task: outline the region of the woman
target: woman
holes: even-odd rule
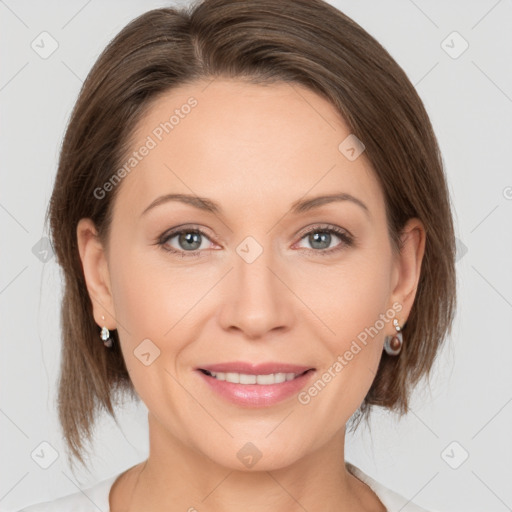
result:
[[[374,405],[406,414],[411,390],[430,370],[436,354],[451,325],[455,304],[454,239],[448,194],[436,139],[421,101],[402,69],[368,33],[341,12],[319,0],[206,0],[187,10],[161,9],[148,12],[126,26],[101,55],[84,84],[65,137],[49,212],[53,245],[66,280],[62,306],[63,358],[59,391],[59,414],[71,456],[85,464],[84,451],[98,408],[114,413],[115,398],[124,392],[148,406],[150,450],[148,459],[82,493],[24,509],[30,511],[82,510],[92,505],[110,511],[211,510],[325,510],[354,511],[422,510],[343,460],[346,426],[366,418]]]

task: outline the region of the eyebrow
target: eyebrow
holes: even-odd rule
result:
[[[347,193],[336,193],[338,194],[322,195],[307,199],[300,199],[291,204],[290,213],[295,214],[302,213],[329,203],[341,201],[348,201],[357,205],[363,209],[368,216],[369,210],[365,203],[359,199]],[[216,214],[220,214],[222,210],[219,204],[207,198],[186,194],[167,194],[157,198],[142,212],[141,216],[145,215],[148,211],[162,204],[172,201],[181,202],[187,204],[204,211]]]

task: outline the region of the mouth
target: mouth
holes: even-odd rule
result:
[[[197,373],[210,391],[220,398],[241,407],[270,407],[288,399],[295,395],[309,383],[315,373],[315,368],[281,363],[265,363],[257,365],[241,362],[235,362],[204,366],[196,368]]]
[[[309,369],[300,373],[288,372],[281,372],[266,374],[253,374],[233,372],[215,372],[204,369],[198,369],[204,374],[217,380],[235,384],[250,385],[267,385],[280,384],[287,381],[291,381],[315,369]]]

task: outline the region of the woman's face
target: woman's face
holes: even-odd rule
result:
[[[118,329],[124,359],[137,393],[149,409],[153,437],[172,439],[226,467],[242,469],[257,460],[257,469],[281,468],[319,449],[333,439],[362,402],[376,374],[385,336],[394,333],[393,317],[403,324],[412,303],[417,255],[412,248],[406,261],[394,256],[388,235],[383,193],[362,148],[350,137],[350,131],[329,102],[307,89],[292,84],[257,85],[218,79],[210,83],[196,83],[171,91],[155,102],[136,130],[125,169],[120,182],[103,187],[107,194],[118,188],[107,254],[97,251],[105,287],[90,285],[97,324]],[[184,201],[165,197],[180,194]],[[79,237],[87,223],[79,224]]]

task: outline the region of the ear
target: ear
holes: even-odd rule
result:
[[[413,218],[406,223],[400,237],[402,245],[400,252],[396,257],[395,265],[394,286],[391,299],[392,303],[397,302],[402,305],[402,309],[397,317],[402,327],[409,316],[415,298],[420,276],[421,268],[425,247],[426,233],[422,222],[418,218]]]
[[[100,241],[94,224],[92,220],[88,218],[82,218],[78,223],[76,232],[79,251],[85,278],[87,289],[92,303],[95,322],[101,327],[105,326],[110,330],[116,328],[115,315],[113,303],[108,265],[104,248]],[[105,317],[104,321],[101,316]]]

